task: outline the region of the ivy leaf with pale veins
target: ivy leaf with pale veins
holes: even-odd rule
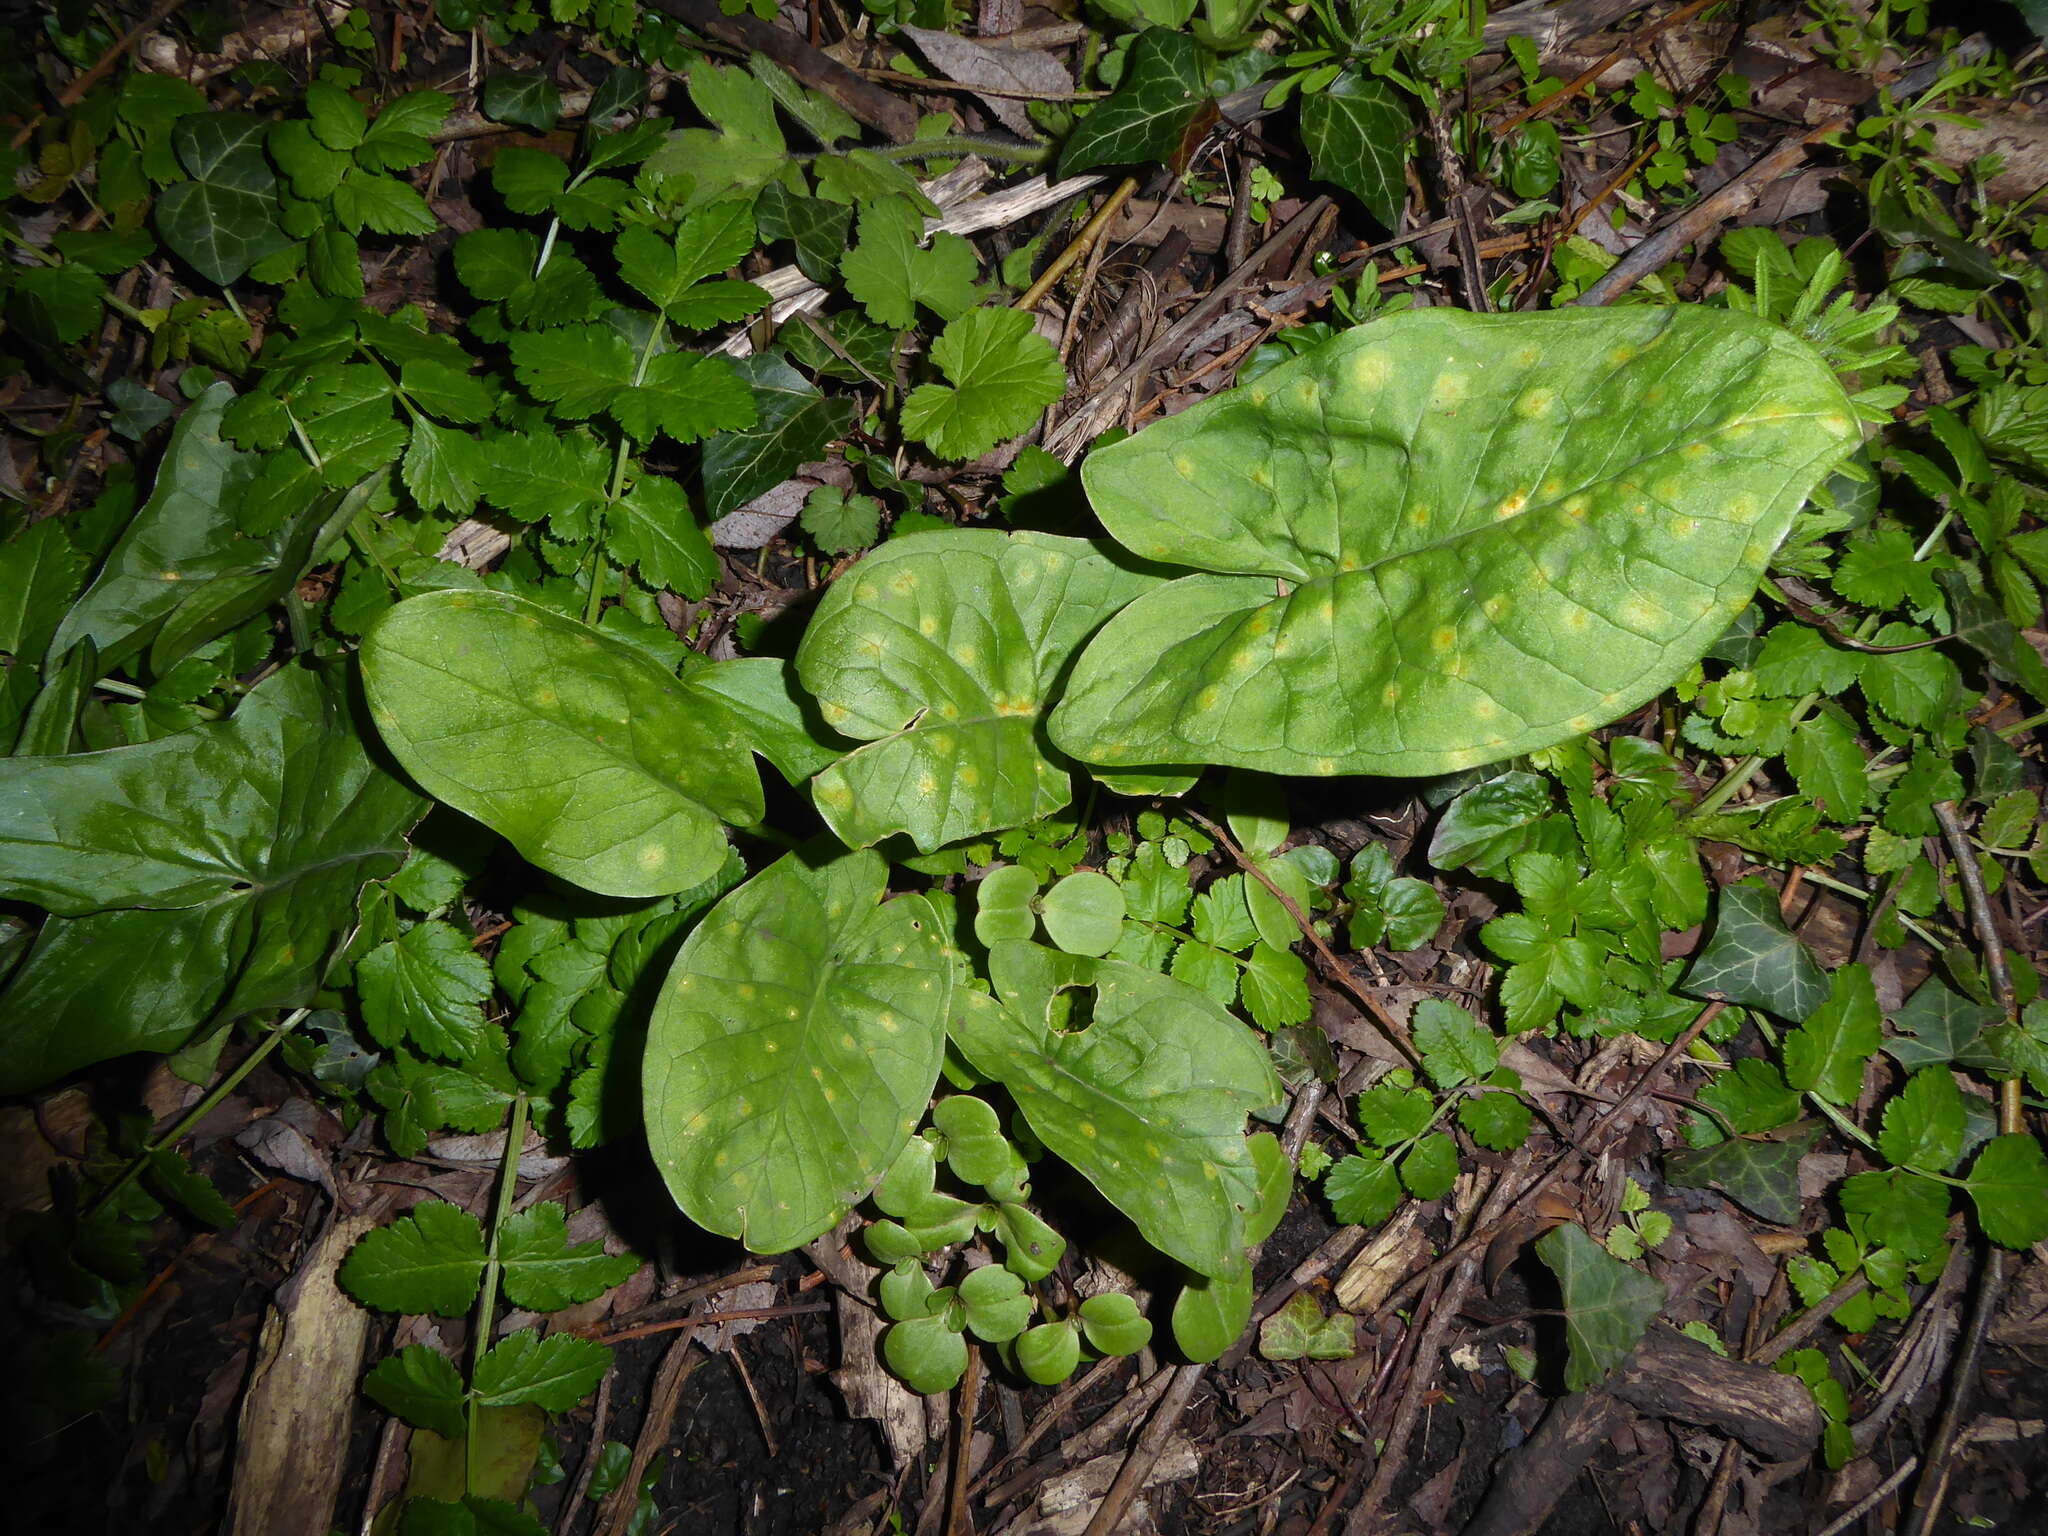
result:
[[[1812,489],[1860,438],[1851,406],[1824,359],[1789,332],[1742,315],[1693,306],[1478,316],[1444,309],[1409,311],[1340,333],[1305,354],[1088,457],[1082,477],[1103,527],[1135,555],[1197,570],[1126,608],[1086,648],[1048,725],[1055,744],[1084,761],[1112,767],[1213,763],[1291,774],[1433,775],[1480,765],[1574,738],[1651,700],[1720,638]]]
[[[844,286],[876,322],[899,331],[915,325],[920,302],[948,322],[971,309],[981,296],[975,280],[980,265],[972,246],[958,235],[943,232],[933,236],[929,247],[923,247],[924,215],[908,199],[889,195],[866,203],[858,210],[858,243],[839,260]]]
[[[761,1252],[786,1252],[827,1230],[871,1190],[902,1149],[927,1108],[943,1056],[953,963],[936,915],[925,897],[912,894],[885,901],[887,864],[873,852],[830,853],[816,846],[786,856],[724,898],[683,943],[655,1006],[644,1054],[644,1100],[650,1149],[673,1198],[693,1221]]]
[[[1379,224],[1391,231],[1398,221],[1406,194],[1404,178],[1407,144],[1414,131],[1410,114],[1398,93],[1385,80],[1348,69],[1322,91],[1300,98],[1300,126],[1303,144],[1311,156],[1311,175],[1355,195]]]
[[[759,778],[734,718],[634,649],[588,626],[506,593],[446,590],[408,599],[384,615],[365,638],[362,654],[366,693],[386,743],[416,781],[436,797],[491,827],[542,868],[604,895],[646,898],[686,890],[715,873],[726,857],[725,824],[752,825],[764,814]]]
[[[206,278],[224,287],[238,281],[253,265],[292,243],[277,221],[276,179],[264,150],[266,127],[260,119],[242,113],[200,113],[179,119],[171,134],[178,158],[191,180],[175,182],[160,193],[155,204],[156,224],[167,245]]]
[[[364,1305],[394,1313],[462,1316],[475,1302],[487,1254],[482,1228],[475,1217],[445,1201],[433,1200],[416,1205],[410,1214],[365,1234],[348,1253],[336,1275],[342,1288]]]
[[[799,466],[822,458],[828,445],[844,432],[853,410],[851,400],[829,397],[778,356],[758,354],[730,365],[753,393],[755,414],[750,427],[720,432],[705,439],[701,452],[701,469],[708,519],[714,522],[790,478]]]
[[[377,947],[356,964],[356,977],[364,1024],[377,1042],[388,1047],[407,1041],[424,1053],[460,1063],[475,1055],[484,1043],[483,1004],[488,1000],[492,987],[489,965],[463,934],[446,922],[428,921]]]
[[[1072,654],[1093,629],[1151,583],[1149,578],[1124,570],[1089,542],[1033,533],[945,530],[893,538],[840,577],[823,600],[798,650],[797,671],[831,729],[867,743],[818,775],[813,792],[820,811],[843,841],[861,847],[902,831],[926,852],[961,837],[1023,825],[1062,807],[1072,793],[1069,768],[1044,750],[1040,725],[1045,703]]]
[[[1557,1277],[1562,1297],[1569,1348],[1564,1382],[1571,1391],[1584,1391],[1598,1384],[1633,1351],[1667,1299],[1663,1283],[1608,1254],[1578,1225],[1565,1222],[1537,1241],[1536,1251]]]
[[[1175,159],[1185,132],[1209,101],[1207,81],[1208,57],[1192,37],[1168,27],[1153,26],[1140,33],[1130,50],[1118,88],[1075,127],[1062,151],[1058,172],[1062,178],[1102,166],[1154,164]]]
[[[629,1254],[607,1255],[599,1240],[570,1245],[567,1240],[565,1214],[560,1204],[548,1200],[511,1216],[500,1230],[499,1251],[506,1296],[514,1305],[538,1312],[551,1312],[594,1299],[632,1276],[639,1267],[639,1259]]]
[[[941,456],[964,460],[978,457],[1003,440],[1026,431],[1046,407],[1058,401],[1065,389],[1065,374],[1054,347],[1034,330],[1032,316],[1020,310],[1001,307],[976,309],[950,323],[931,347],[931,359],[951,383],[919,385],[904,401],[900,419],[906,435],[929,444]]]
[[[1685,1188],[1716,1188],[1766,1221],[1787,1226],[1798,1223],[1802,1207],[1798,1170],[1799,1162],[1818,1131],[1809,1130],[1780,1141],[1738,1136],[1703,1149],[1676,1149],[1666,1155],[1665,1166],[1668,1181]]]
[[[1836,1105],[1852,1105],[1860,1092],[1865,1064],[1877,1053],[1881,1039],[1880,1019],[1871,972],[1865,965],[1851,963],[1834,972],[1827,1001],[1783,1040],[1783,1054],[1786,1080],[1793,1088],[1812,1092]]]
[[[552,1413],[567,1413],[599,1385],[612,1363],[612,1350],[596,1341],[567,1333],[555,1333],[543,1340],[533,1328],[518,1330],[495,1343],[476,1364],[473,1385],[478,1403],[498,1408],[530,1403]]]
[[[479,99],[480,111],[492,121],[530,127],[544,134],[552,130],[560,115],[561,99],[559,89],[542,74],[495,73],[485,80]]]
[[[1999,1009],[1967,999],[1932,975],[1905,1001],[1892,1020],[1895,1032],[1883,1048],[1908,1070],[1951,1062],[1966,1052],[1990,1026],[1998,1024],[2003,1016]]]
[[[1681,988],[1695,997],[1721,997],[1739,1005],[1760,1007],[1786,1019],[1805,1019],[1828,997],[1829,983],[1810,953],[1784,926],[1776,893],[1759,881],[1745,881],[1722,888],[1717,899],[1714,933],[1686,972]]]

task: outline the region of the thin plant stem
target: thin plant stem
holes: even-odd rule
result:
[[[517,1183],[519,1164],[528,1122],[528,1099],[523,1091],[515,1096],[489,1229],[487,1250],[472,1341],[471,1380],[489,1348],[492,1321],[501,1272],[500,1247],[503,1229],[510,1216]],[[479,1406],[473,1394],[466,1401],[465,1490],[473,1494],[478,1486]]]

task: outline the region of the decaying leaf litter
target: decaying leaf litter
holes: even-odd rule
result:
[[[457,920],[407,926],[354,961],[359,1027],[318,1012],[284,1070],[236,1039],[220,1054],[251,1069],[223,1098],[161,1071],[92,1066],[120,1049],[175,1049],[199,1017],[292,1005],[310,960],[348,937],[304,918],[320,883],[389,874],[423,802],[317,725],[346,693],[293,670],[213,732],[54,730],[123,655],[206,631],[205,613],[148,593],[147,546],[118,549],[53,634],[11,633],[16,679],[48,643],[95,642],[49,671],[16,762],[119,740],[255,785],[221,805],[233,853],[122,876],[135,893],[114,910],[53,859],[10,878],[68,949],[11,981],[13,1016],[51,1015],[10,1085],[80,1082],[11,1110],[28,1306],[65,1327],[25,1398],[17,1442],[28,1488],[58,1524],[97,1525],[100,1488],[120,1519],[326,1530],[414,1500],[411,1522],[544,1516],[549,1528],[742,1530],[1922,1529],[1939,1517],[2024,1521],[2040,1502],[2036,1206],[2045,1200],[2019,1075],[2034,1070],[2042,1027],[2023,1012],[2040,911],[2036,503],[1993,482],[2038,473],[2038,300],[1941,219],[1977,198],[1964,228],[2028,266],[2024,222],[1997,223],[2043,183],[2017,11],[1970,38],[1926,33],[1907,15],[1662,9],[1609,1],[1503,10],[1487,20],[1467,86],[1405,97],[1383,75],[1294,73],[1299,128],[1272,76],[1198,109],[1210,56],[1170,23],[1139,35],[1122,62],[1131,90],[1079,69],[1120,31],[1011,7],[885,32],[665,2],[724,61],[766,54],[794,81],[782,110],[868,142],[900,144],[949,109],[957,128],[1065,136],[1050,182],[994,152],[924,183],[935,213],[870,186],[838,205],[791,197],[752,232],[684,212],[673,241],[621,238],[615,255],[640,331],[527,316],[578,297],[534,282],[559,228],[603,228],[622,148],[548,136],[603,105],[602,55],[341,7],[255,20],[239,31],[151,31],[134,55],[164,79],[243,90],[363,60],[357,94],[375,107],[414,86],[446,91],[452,110],[370,113],[328,80],[307,143],[267,142],[295,192],[333,170],[337,240],[283,227],[230,241],[235,198],[269,174],[252,118],[200,119],[156,151],[186,157],[154,214],[173,255],[226,286],[298,239],[316,283],[323,263],[361,260],[362,303],[421,306],[431,332],[498,305],[516,381],[571,423],[525,482],[466,459],[462,424],[488,418],[460,354],[394,328],[363,342],[405,381],[404,486],[447,524],[420,554],[487,571],[518,541],[517,507],[602,520],[650,593],[605,642],[651,690],[628,707],[727,739],[663,846],[711,881],[611,951],[565,940],[575,922],[477,866],[453,819],[415,836],[398,898]],[[1058,471],[1107,429],[1191,482],[1169,419],[1259,377],[1317,379],[1306,321],[1391,336],[1453,313],[1726,300],[1790,323],[1893,428],[1883,475],[1924,500],[1876,525],[1850,516],[1798,526],[1778,551],[1768,629],[1721,640],[1707,671],[1605,687],[1623,715],[1598,756],[1561,748],[1451,798],[1400,781],[1321,776],[1457,768],[1470,723],[1415,745],[1454,706],[1466,639],[1406,636],[1393,618],[1362,633],[1433,648],[1438,696],[1388,717],[1404,766],[1381,745],[1342,761],[1358,701],[1264,719],[1310,675],[1265,655],[1273,679],[1206,740],[1193,724],[1244,653],[1132,683],[1156,643],[1139,606],[1305,611],[1327,568],[1148,550],[1109,466],[1086,471],[1095,512],[1138,555],[1196,569],[1098,575],[1120,613],[1048,733],[1056,666],[1006,677],[1026,770],[994,810],[917,780],[919,699],[890,700],[835,749],[778,716],[762,635],[822,617],[796,653],[805,688],[848,718],[876,706],[849,659],[864,613],[835,575],[911,570],[966,525],[992,568],[1075,558],[1080,512]],[[1034,1191],[1072,1245],[1047,1294],[1111,1303],[1135,1282],[1157,1341],[1115,1331],[1136,1318],[1109,1305],[1039,1337],[1103,1356],[1059,1388],[1033,1387],[1007,1284],[960,1284],[968,1332],[934,1322],[916,1337],[959,1363],[944,1393],[903,1384],[933,1368],[909,1351],[903,1299],[874,1304],[878,1257],[864,1217],[831,1220],[882,1172],[837,1168],[812,1209],[756,1245],[803,1255],[762,1261],[681,1227],[629,1134],[596,1151],[611,1059],[585,1060],[566,1118],[528,1136],[535,1057],[574,1028],[575,986],[604,971],[625,1009],[660,981],[659,949],[744,871],[723,830],[773,822],[749,748],[849,844],[902,832],[920,853],[1003,830],[1014,879],[924,871],[942,897],[971,893],[997,994],[943,1030],[1078,1177]],[[1193,1235],[1119,1190],[1060,1110],[1060,1053],[1081,1037],[1025,1030],[1016,1000],[1080,978],[1096,990],[1226,989],[1267,1030],[1292,1092],[1270,1139],[1304,1182],[1277,1225]],[[163,315],[148,329],[118,323],[82,348],[130,427],[75,433],[69,393],[25,372],[8,404],[44,447],[9,455],[10,480],[41,521],[105,507],[100,481],[131,455],[146,459],[184,363],[180,440],[217,439],[232,390],[200,373],[234,338],[179,318],[186,270],[167,257],[118,301]],[[591,841],[575,809],[475,803],[474,741],[443,782],[378,701],[406,664],[445,661],[434,605],[418,595],[371,635],[370,708],[416,787],[475,816],[546,871],[618,897],[638,895],[631,840]],[[396,451],[353,382],[308,376],[243,398],[234,431],[295,433],[337,489]],[[362,508],[280,483],[312,510],[209,570],[247,584],[236,615],[350,601],[348,568],[314,562]],[[1189,760],[1309,776],[1172,801],[1154,782],[1063,810],[1040,786],[1132,725],[1143,769]],[[102,946],[144,940],[173,1004],[163,1038],[111,1035],[90,991],[65,981]],[[960,1112],[933,1118],[952,1173],[993,1195],[988,1255],[1034,1234],[1008,1137]],[[100,1207],[149,1239],[81,1262],[78,1231],[61,1229],[158,1128],[235,1201],[197,1183],[174,1154]],[[656,62],[646,92],[697,134],[688,151],[739,156],[736,118]],[[875,1195],[917,1242],[950,1196],[893,1171]],[[1114,1207],[1203,1280],[1174,1300],[1166,1279],[1113,1241]],[[699,438],[711,544],[673,532],[689,501],[672,476]],[[423,1054],[352,1104],[331,1094],[374,1047]],[[66,335],[54,279],[9,316],[33,345]],[[925,898],[877,906],[856,943],[913,942]],[[712,1232],[746,1196],[694,1205],[723,1173],[660,1169]],[[681,973],[752,986],[705,924]],[[678,692],[667,647],[686,638],[731,669]],[[1966,528],[1976,581],[1932,566],[1930,528]],[[1566,700],[1495,754],[1553,747],[1582,707]],[[1122,943],[1129,923],[1175,935],[1164,959],[1090,959]],[[503,1288],[498,1343],[472,1361],[465,1314]],[[1213,1297],[1256,1242],[1247,1330]],[[1203,1293],[1219,1309],[1219,1359],[1184,1364]],[[881,451],[872,393],[920,379]],[[519,1044],[496,1069],[478,1040],[516,1005]],[[1963,730],[1942,738],[1967,668],[1989,680]],[[976,384],[974,356],[1023,343],[1013,379]],[[834,873],[870,906],[885,866],[859,855]],[[656,1039],[702,1037],[701,1010],[655,1008]],[[1861,869],[1801,802],[1838,813],[1860,839]],[[219,944],[237,981],[160,958]],[[1403,670],[1346,667],[1329,687],[1401,686]],[[744,887],[775,912],[838,888]],[[1908,330],[1827,303],[1906,304]],[[257,327],[297,327],[253,282]],[[1898,112],[1918,91],[1970,121]],[[896,326],[912,347],[876,351],[864,326]],[[997,265],[1020,309],[981,304]],[[1844,870],[1891,883],[1859,907]],[[535,620],[566,651],[587,623]]]

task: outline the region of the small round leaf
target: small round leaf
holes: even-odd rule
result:
[[[1077,1329],[1070,1320],[1038,1325],[1022,1333],[1015,1341],[1015,1352],[1019,1367],[1030,1380],[1041,1385],[1055,1385],[1066,1380],[1078,1366],[1080,1355],[1080,1339]]]
[[[1086,870],[1068,875],[1055,884],[1039,904],[1048,937],[1060,948],[1068,953],[1089,956],[1105,956],[1120,939],[1126,910],[1122,889],[1106,875]]]

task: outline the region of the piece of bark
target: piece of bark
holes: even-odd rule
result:
[[[1572,1394],[1554,1403],[1533,1435],[1504,1460],[1474,1518],[1464,1528],[1462,1536],[1531,1536],[1541,1529],[1599,1446],[1634,1415],[1629,1405],[1601,1391]]]
[[[382,1219],[382,1206],[336,1219],[265,1314],[257,1364],[242,1404],[227,1529],[231,1536],[325,1536],[336,1524],[336,1504],[346,1462],[335,1450],[349,1442],[358,1381],[371,1313],[340,1292],[334,1278],[341,1262],[355,1242]]]
[[[1820,1441],[1822,1424],[1811,1394],[1797,1378],[1764,1366],[1725,1358],[1666,1324],[1655,1321],[1636,1350],[1603,1385],[1604,1390],[1646,1413],[1710,1427],[1743,1443],[1771,1462],[1787,1461],[1809,1455]]]

